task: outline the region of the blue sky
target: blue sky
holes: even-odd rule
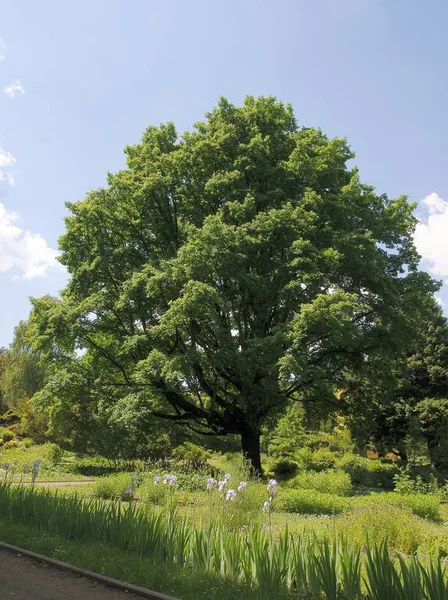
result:
[[[14,326],[29,313],[29,297],[57,292],[65,283],[65,274],[54,262],[57,240],[64,230],[65,202],[81,199],[88,190],[104,185],[107,171],[114,171],[124,166],[123,146],[137,142],[146,126],[173,119],[179,130],[187,129],[213,107],[221,94],[238,104],[247,95],[273,95],[293,105],[300,124],[320,127],[330,135],[346,136],[355,152],[363,180],[392,196],[404,193],[419,204],[420,223],[416,239],[426,267],[439,278],[448,281],[448,116],[448,67],[446,33],[448,6],[447,1],[413,2],[406,0],[206,0],[104,0],[65,2],[58,0],[0,0],[0,207],[0,346],[11,341]],[[448,307],[448,284],[439,297]]]

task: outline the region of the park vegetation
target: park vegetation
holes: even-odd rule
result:
[[[72,204],[60,245],[60,260],[69,273],[68,284],[58,297],[34,298],[29,318],[17,325],[10,348],[0,350],[0,521],[13,540],[26,527],[33,532],[46,530],[56,545],[102,543],[108,552],[123,552],[173,573],[174,588],[162,577],[159,588],[183,597],[201,597],[197,585],[185,581],[187,566],[208,582],[203,597],[219,598],[240,592],[244,597],[355,598],[447,598],[444,558],[448,552],[448,538],[443,525],[448,492],[448,323],[433,295],[439,285],[421,270],[413,242],[414,208],[404,196],[392,200],[361,181],[346,139],[331,139],[318,129],[299,127],[291,107],[270,98],[247,98],[239,108],[224,100],[191,130],[179,136],[172,123],[147,128],[140,143],[126,148],[127,168],[108,176],[107,186]],[[36,485],[35,462],[41,480],[77,480],[80,486],[57,495]],[[156,585],[137,572],[124,572],[139,583]]]

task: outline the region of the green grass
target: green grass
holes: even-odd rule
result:
[[[350,542],[363,546],[368,535],[377,543],[386,538],[391,551],[410,553],[428,548],[433,552],[448,555],[448,531],[442,521],[448,521],[448,505],[440,504],[441,494],[399,494],[395,492],[371,492],[353,488],[348,479],[349,474],[341,470],[302,471],[294,478],[280,484],[278,494],[273,503],[271,516],[262,513],[262,505],[267,498],[266,483],[251,478],[243,461],[236,455],[224,456],[214,455],[207,470],[185,472],[174,470],[179,480],[174,489],[168,491],[166,485],[154,486],[154,475],[162,475],[166,470],[153,467],[151,471],[137,471],[137,484],[132,495],[136,504],[159,508],[164,513],[173,510],[192,527],[207,525],[213,520],[222,519],[231,532],[255,526],[267,528],[271,525],[276,534],[287,529],[292,534],[313,534],[321,541],[331,533],[344,534]],[[49,464],[50,445],[5,450],[8,462],[20,455],[22,461],[31,464],[37,457],[44,457],[38,481],[53,480],[84,480],[79,471],[97,473],[107,472],[107,461],[100,457],[80,459],[72,455],[65,455],[63,465],[58,466],[56,471]],[[65,493],[86,498],[126,499],[126,487],[131,481],[131,471],[94,478],[96,483],[77,486],[58,486]],[[389,478],[396,470],[395,465],[346,454],[340,460],[347,470],[360,469],[362,473]],[[209,475],[221,479],[224,473],[231,473],[230,487],[236,489],[241,480],[249,482],[246,491],[233,503],[226,503],[216,491],[210,493],[205,490],[205,481]],[[53,494],[57,491],[52,487],[48,490]]]
[[[19,464],[15,470],[14,480],[18,480],[22,479],[26,482],[31,480],[31,475],[22,476],[23,466],[26,465],[31,468],[32,464],[38,459],[42,461],[39,474],[39,481],[75,481],[89,478],[77,472],[70,472],[69,467],[75,459],[74,455],[67,455],[64,460],[59,464],[55,465],[52,460],[52,452],[53,444],[32,445],[26,440],[18,446],[13,448],[0,447],[0,466],[6,463],[13,464],[16,460]],[[2,479],[0,471],[0,481]],[[68,460],[72,461],[69,464]]]
[[[339,496],[347,496],[352,490],[352,484],[349,475],[343,471],[329,470],[319,472],[313,471],[303,471],[287,482],[288,487],[300,489],[313,490],[320,492],[332,494]]]
[[[348,509],[348,500],[344,498],[331,494],[308,489],[285,489],[280,491],[275,505],[278,510],[293,513],[321,515],[322,514],[328,515],[339,514]]]
[[[408,527],[408,538],[412,537],[415,526],[424,520],[401,507],[369,507],[365,509],[372,517],[369,528],[357,542],[336,530],[337,517],[328,521],[334,527],[320,532],[315,529],[298,534],[278,530],[268,514],[263,527],[236,528],[232,520],[239,511],[238,501],[223,503],[222,511],[214,510],[214,522],[191,524],[170,510],[151,509],[141,505],[57,495],[50,491],[3,485],[0,489],[0,523],[7,523],[0,529],[3,539],[19,543],[5,537],[8,528],[21,526],[28,544],[37,538],[42,545],[46,539],[51,550],[36,549],[75,563],[80,557],[87,568],[162,590],[175,595],[178,583],[187,587],[198,598],[198,589],[205,589],[209,598],[226,598],[234,592],[245,598],[286,598],[297,591],[295,598],[316,600],[324,594],[327,599],[358,598],[351,592],[365,585],[369,588],[370,598],[418,598],[424,600],[448,597],[446,570],[441,564],[437,546],[425,557],[414,555],[397,560],[390,551],[384,536],[374,539],[368,534],[384,527],[399,537]],[[356,522],[356,510],[338,517],[347,530],[364,529],[360,521]],[[67,556],[67,548],[79,548],[78,553]],[[141,580],[151,570],[152,583]],[[165,572],[159,582],[157,574]],[[432,595],[437,588],[441,595]],[[183,590],[181,598],[188,597]]]
[[[209,600],[221,600],[229,598],[244,598],[250,600],[268,600],[273,597],[249,586],[222,579],[204,571],[183,569],[154,564],[138,555],[118,550],[103,544],[97,544],[90,542],[68,541],[64,537],[48,534],[36,529],[2,520],[0,520],[0,539],[6,542],[110,577],[145,587],[154,591],[162,592],[184,600],[204,599]],[[285,592],[275,596],[280,600],[287,600],[291,598],[290,594]]]

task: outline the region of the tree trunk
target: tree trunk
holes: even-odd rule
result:
[[[260,441],[260,431],[251,429],[248,426],[241,434],[241,442],[243,455],[246,460],[248,460],[254,473],[260,477],[263,473],[261,464]]]

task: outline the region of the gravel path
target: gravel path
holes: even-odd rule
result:
[[[55,568],[25,556],[18,555],[0,549],[0,600],[7,600],[142,600],[140,597],[112,588]]]

